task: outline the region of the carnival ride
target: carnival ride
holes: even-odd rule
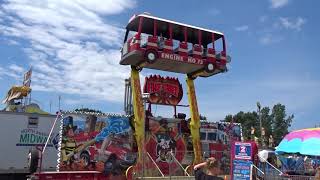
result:
[[[30,85],[31,81],[31,76],[32,70],[30,69],[29,71],[25,73],[24,77],[23,84],[19,86],[16,85],[11,87],[7,93],[6,97],[2,100],[2,103],[6,105],[4,111],[12,112],[16,112],[23,113],[21,112],[30,113],[45,114],[49,114],[41,109],[38,104],[37,104],[33,102],[31,104],[31,92],[32,90]]]
[[[131,86],[133,94],[134,125],[135,129],[135,133],[138,149],[138,161],[136,167],[140,167],[143,162],[145,147],[144,140],[145,142],[145,120],[146,118],[144,105],[142,100],[142,96],[139,73],[143,68],[147,68],[186,74],[187,90],[191,118],[190,125],[194,156],[193,164],[199,163],[202,159],[199,129],[200,127],[199,113],[196,98],[194,80],[198,77],[209,77],[227,71],[226,63],[230,62],[230,58],[226,53],[226,45],[224,36],[222,33],[168,20],[145,14],[132,16],[126,28],[126,34],[122,51],[122,56],[120,62],[121,65],[131,65]],[[215,42],[221,38],[223,50],[217,54],[215,48]],[[147,42],[142,42],[144,37]]]
[[[5,104],[15,101],[13,100],[23,99],[23,98],[28,96],[31,91],[31,88],[26,86],[13,86],[8,92],[6,97],[5,98],[5,99],[1,102]]]

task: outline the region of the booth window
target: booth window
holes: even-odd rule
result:
[[[37,128],[38,127],[39,119],[38,117],[29,117],[28,120],[28,128]]]
[[[206,133],[205,132],[201,132],[200,135],[200,139],[202,140],[206,140]]]
[[[216,141],[217,135],[216,133],[208,133],[208,140],[215,141]]]

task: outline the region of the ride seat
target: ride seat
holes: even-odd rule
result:
[[[196,43],[193,47],[192,52],[193,57],[195,58],[202,59],[203,50],[201,45],[197,44]]]
[[[220,69],[224,69],[226,66],[226,53],[222,51],[223,52],[219,52],[221,53],[216,54],[216,58],[217,64]]]
[[[147,42],[147,49],[151,49],[149,48],[156,49],[157,51],[158,47],[158,43],[157,45],[158,41],[158,38],[155,36],[149,36]]]
[[[188,46],[187,42],[180,42],[179,49],[178,50],[178,54],[181,56],[188,56]]]
[[[127,42],[129,42],[130,51],[139,49],[140,48],[141,38],[139,34],[136,34],[136,35],[129,39],[128,40]]]
[[[165,40],[164,45],[164,47],[163,52],[168,53],[173,53],[173,41],[171,40]]]
[[[216,59],[222,64],[225,65],[226,63],[226,53],[223,51],[221,52],[216,55]]]
[[[206,56],[207,60],[212,62],[215,63],[216,61],[216,57],[215,50],[212,48],[208,48],[207,51],[207,55]]]

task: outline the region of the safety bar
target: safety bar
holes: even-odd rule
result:
[[[280,173],[280,175],[284,174],[284,173],[270,163],[265,159],[263,157],[259,156],[259,155],[258,153],[258,157],[265,161],[265,162],[276,170]]]
[[[61,111],[57,112],[57,115],[54,122],[52,126],[49,134],[45,144],[44,145],[42,149],[43,150],[37,149],[42,152],[40,153],[40,157],[39,172],[43,171],[42,170],[42,167],[43,155],[47,146],[48,142],[49,144],[50,138],[52,133],[54,128],[55,128],[55,125],[58,119],[61,118],[62,114]]]
[[[191,176],[190,175],[187,171],[188,170],[184,169],[180,162],[177,160],[173,154],[172,150],[171,149],[170,154],[175,161],[184,171],[187,175],[187,176]]]
[[[161,174],[162,177],[164,177],[164,175],[156,163],[148,152],[146,152],[148,156],[156,167]]]
[[[54,128],[57,121],[61,115],[61,114],[60,110],[57,114],[57,115],[54,122],[52,126],[49,134],[45,144],[42,150],[42,156],[44,153],[46,148],[48,143],[49,143],[50,139],[52,133]]]
[[[251,169],[253,167],[257,169],[258,171],[264,175],[265,173],[256,166],[253,164],[251,164]]]

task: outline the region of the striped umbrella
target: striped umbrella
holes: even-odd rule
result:
[[[285,136],[276,149],[276,153],[278,154],[291,153],[299,153],[303,155],[318,156],[320,156],[320,128],[307,128],[309,129],[304,129],[291,132]]]

